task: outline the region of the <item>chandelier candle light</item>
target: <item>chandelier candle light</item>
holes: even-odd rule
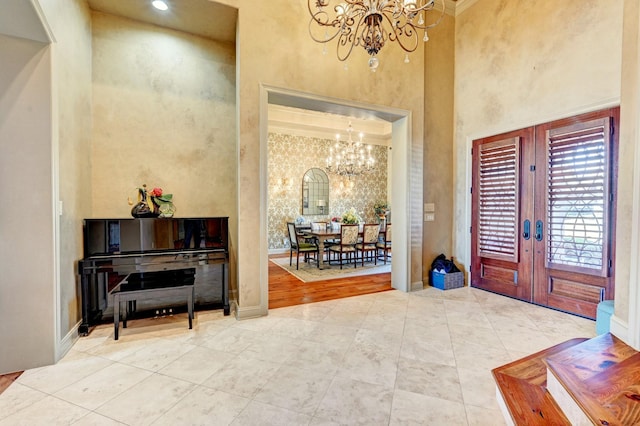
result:
[[[340,141],[340,134],[336,134],[336,142],[334,146],[330,147],[329,155],[326,160],[326,170],[337,175],[351,177],[374,171],[375,161],[371,153],[372,146],[363,143],[363,132],[359,133],[359,139],[355,142],[352,137],[353,129],[350,122],[347,129],[348,137],[348,141]]]
[[[308,0],[308,7],[311,17],[309,32],[314,41],[325,44],[337,38],[337,56],[340,61],[346,61],[355,46],[362,46],[370,56],[369,63],[370,69],[375,72],[379,64],[377,55],[387,41],[396,42],[406,53],[404,62],[409,62],[408,53],[415,51],[419,43],[421,30],[424,43],[429,40],[426,30],[439,24],[445,12],[445,0],[439,0],[441,7],[436,7],[436,0]],[[437,19],[427,21],[424,17],[432,12],[437,15]]]

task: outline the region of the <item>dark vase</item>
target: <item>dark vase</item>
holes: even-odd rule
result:
[[[140,201],[132,207],[131,213],[134,218],[151,218],[158,217],[157,206],[155,206],[155,203],[152,203],[153,209],[149,204],[147,200],[147,193],[143,189],[139,189]]]

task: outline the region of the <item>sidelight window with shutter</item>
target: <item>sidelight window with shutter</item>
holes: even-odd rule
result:
[[[478,155],[479,161],[477,182],[479,186],[478,203],[477,241],[478,255],[491,258],[517,262],[518,252],[517,238],[518,233],[519,201],[519,170],[520,146],[519,138],[510,138],[480,145]]]
[[[547,267],[607,277],[608,269],[608,243],[610,188],[609,160],[610,152],[610,126],[608,118],[571,125],[546,131],[547,192]]]

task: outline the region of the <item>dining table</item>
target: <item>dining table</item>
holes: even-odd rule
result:
[[[341,235],[341,231],[334,228],[328,229],[316,229],[306,230],[304,233],[307,235],[312,236],[316,238],[318,242],[319,255],[318,266],[320,270],[325,269],[324,254],[325,245],[325,241],[331,239],[340,239]],[[379,236],[384,235],[385,231],[384,230],[380,230]],[[361,230],[359,233],[359,237],[362,237],[363,232]]]

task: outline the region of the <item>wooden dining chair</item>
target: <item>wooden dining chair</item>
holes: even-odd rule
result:
[[[314,243],[305,241],[304,236],[300,236],[297,234],[295,224],[292,222],[287,222],[290,245],[290,266],[292,266],[292,257],[295,250],[296,254],[296,269],[299,270],[299,257],[301,253],[305,255],[304,259],[306,263],[310,260],[309,255],[313,254],[315,260],[319,267],[318,257],[319,253],[318,245]]]
[[[376,257],[381,250],[383,253],[384,264],[386,264],[387,258],[392,257],[388,254],[391,250],[392,246],[391,240],[392,236],[392,226],[389,222],[386,227],[385,231],[379,239],[376,245],[377,252]]]
[[[359,229],[359,224],[341,224],[341,239],[339,243],[330,247],[330,253],[332,252],[339,255],[340,265],[340,269],[342,269],[344,260],[344,255],[346,254],[348,260],[353,258],[354,268],[357,266],[356,251],[355,247],[358,241]]]
[[[362,240],[357,243],[355,247],[357,251],[362,252],[361,259],[362,257],[362,266],[364,266],[365,255],[372,252],[374,253],[373,257],[375,266],[377,263],[377,245],[379,236],[380,226],[379,224],[363,224],[363,233]]]

